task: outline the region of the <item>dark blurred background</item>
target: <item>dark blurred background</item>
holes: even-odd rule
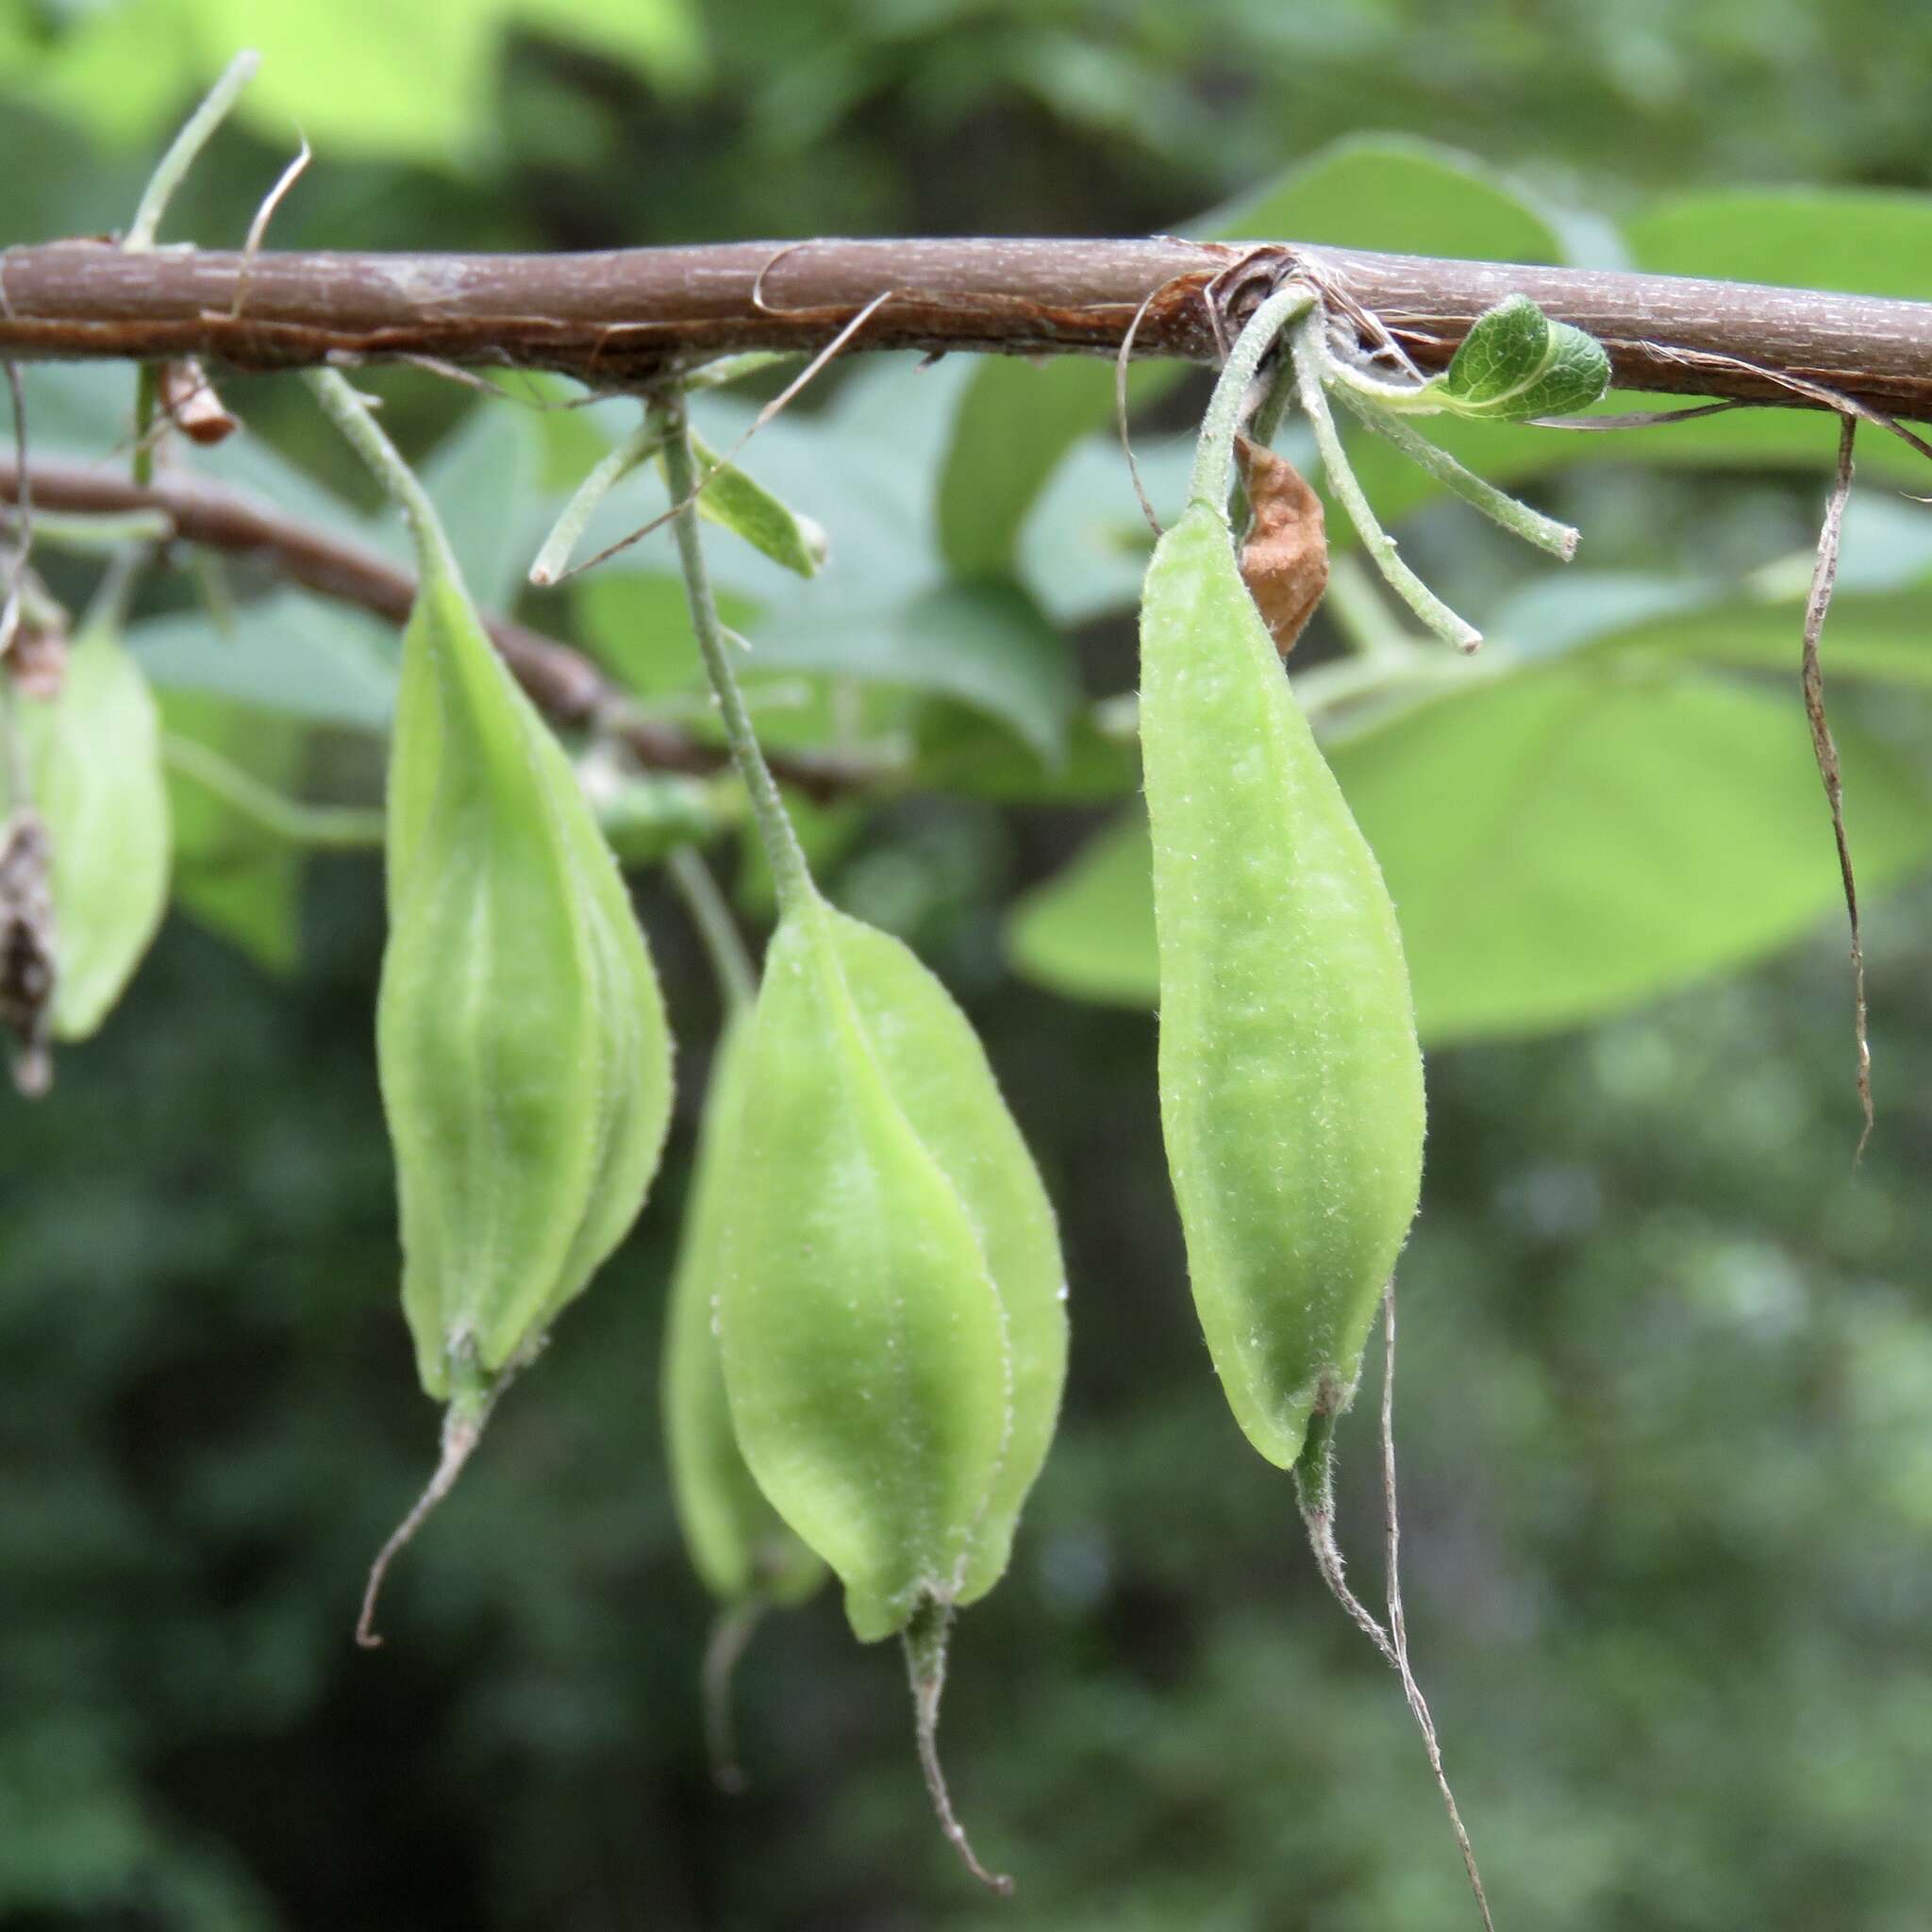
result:
[[[1090,820],[921,796],[876,816],[848,857],[847,894],[910,890],[912,936],[967,998],[1060,1208],[1074,1294],[1067,1413],[1005,1583],[959,1624],[943,1738],[957,1798],[985,1855],[1021,1877],[1013,1904],[987,1902],[958,1871],[924,1809],[897,1656],[854,1645],[833,1595],[767,1623],[740,1677],[748,1794],[709,1785],[695,1680],[708,1613],[670,1517],[655,1394],[662,1295],[716,1002],[677,908],[647,878],[639,891],[683,1044],[681,1115],[651,1209],[501,1414],[462,1488],[394,1574],[379,1656],[348,1642],[366,1559],[425,1474],[436,1436],[398,1318],[391,1181],[370,1039],[382,898],[373,857],[310,866],[296,969],[281,979],[176,917],[98,1042],[66,1056],[48,1102],[0,1104],[0,1923],[10,1932],[966,1928],[1407,1932],[1474,1922],[1398,1686],[1320,1591],[1285,1484],[1239,1438],[1199,1344],[1159,1152],[1151,1018],[1054,1000],[999,965],[1000,908],[1058,861]],[[1932,1920],[1932,1311],[1931,895],[1921,885],[1870,909],[1880,1131],[1855,1175],[1844,941],[1835,921],[1782,960],[1575,1035],[1433,1054],[1427,1194],[1403,1270],[1406,1574],[1412,1640],[1502,1925],[1516,1928],[1915,1928]],[[171,235],[236,236],[302,122],[320,160],[275,223],[277,245],[551,247],[846,232],[1118,233],[1167,229],[1334,138],[1372,127],[1454,142],[1553,198],[1611,217],[1667,187],[1800,182],[1932,188],[1924,108],[1932,12],[1907,4],[1529,5],[1009,0],[281,7],[269,25],[219,0],[92,8],[13,3],[0,16],[0,240],[120,225],[161,142],[243,37],[268,33],[263,79],[180,200]],[[1671,552],[1691,504],[1750,558],[1802,542],[1817,489],[1682,478],[1606,497],[1623,555]],[[1343,1536],[1374,1580],[1380,1517],[1369,1399],[1344,1431]],[[398,433],[424,445],[469,405],[420,374],[383,381]],[[1119,631],[1090,640],[1121,688],[1132,675]],[[328,87],[277,95],[277,62]]]

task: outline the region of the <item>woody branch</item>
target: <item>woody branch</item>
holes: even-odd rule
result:
[[[1131,329],[1137,357],[1213,360],[1218,345],[1206,295],[1226,289],[1252,245],[1155,240],[824,240],[522,256],[169,250],[131,255],[90,241],[18,246],[0,257],[0,358],[158,359],[192,355],[238,372],[426,357],[463,365],[549,369],[609,387],[636,386],[722,350],[820,348],[882,294],[853,348],[1112,356]],[[1267,244],[1273,265],[1314,264],[1331,289],[1380,320],[1424,369],[1443,366],[1476,315],[1518,291],[1605,342],[1619,388],[1724,399],[1830,408],[1815,391],[1895,417],[1932,421],[1932,304],[1704,279]]]

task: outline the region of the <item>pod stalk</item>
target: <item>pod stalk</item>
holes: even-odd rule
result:
[[[914,1703],[917,1746],[928,1794],[941,1829],[971,1874],[999,1896],[1010,1896],[1015,1889],[1010,1875],[990,1872],[979,1859],[955,1812],[937,1747],[938,1719],[945,1677],[952,1607],[937,1598],[926,1597],[902,1633]]]
[[[728,654],[725,630],[719,616],[698,529],[695,463],[683,397],[655,399],[647,420],[648,433],[660,437],[668,485],[674,501],[673,527],[693,627],[734,763],[745,786],[757,828],[770,865],[781,911],[799,910],[817,896],[802,848],[761,750]]]
[[[461,1392],[445,1408],[438,1466],[418,1500],[380,1549],[371,1568],[355,1633],[356,1644],[364,1649],[381,1648],[384,1639],[373,1626],[376,1604],[386,1574],[396,1556],[411,1541],[421,1527],[449,1493],[476,1447],[502,1383],[500,1379],[495,1389],[481,1396]]]
[[[1399,1580],[1399,1530],[1393,1439],[1393,1388],[1395,1347],[1394,1289],[1391,1281],[1384,1292],[1385,1358],[1380,1421],[1385,1521],[1386,1588],[1390,1624],[1386,1629],[1346,1583],[1341,1552],[1334,1534],[1333,1437],[1341,1399],[1326,1391],[1293,1469],[1298,1504],[1320,1574],[1332,1595],[1397,1673],[1421,1737],[1485,1932],[1495,1930],[1473,1845],[1446,1775],[1439,1737],[1429,1707],[1411,1669]]]
[[[705,1648],[700,1681],[705,1739],[713,1783],[722,1791],[737,1795],[747,1788],[748,1780],[739,1757],[733,1708],[733,1682],[737,1667],[769,1604],[761,1595],[722,1608],[714,1621]]]

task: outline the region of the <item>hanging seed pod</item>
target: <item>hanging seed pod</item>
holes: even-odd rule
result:
[[[446,1405],[441,1461],[423,1499],[376,1557],[357,1638],[373,1645],[373,1607],[387,1564],[456,1479],[505,1383],[539,1350],[550,1326],[633,1224],[659,1158],[671,1105],[671,1044],[655,974],[621,876],[566,754],[503,666],[463,586],[432,507],[344,381],[326,374],[311,379],[321,401],[406,507],[416,541],[421,582],[405,636],[388,784],[387,878],[390,927],[376,1010],[378,1074],[396,1161],[404,1263],[403,1300],[425,1391]]]
[[[744,1459],[731,1423],[713,1304],[720,1282],[722,1246],[732,1197],[743,1179],[739,1154],[740,1120],[747,1096],[749,1015],[729,1019],[717,1050],[669,1298],[662,1381],[662,1400],[674,1504],[693,1567],[721,1607],[708,1654],[705,1679],[707,1729],[715,1777],[723,1789],[741,1788],[729,1714],[729,1676],[738,1655],[766,1608],[802,1604],[824,1584],[827,1568],[767,1502]]]
[[[1417,1208],[1424,1128],[1422,1065],[1395,916],[1378,868],[1314,741],[1240,572],[1224,515],[1197,501],[1163,538],[1148,572],[1141,611],[1141,724],[1161,975],[1159,1077],[1164,1132],[1200,1318],[1236,1420],[1270,1462],[1293,1465],[1312,1417],[1346,1405],[1369,1329]]]
[[[1066,1367],[1065,1279],[1050,1205],[974,1034],[944,989],[902,943],[834,910],[808,886],[790,898],[770,947],[748,1046],[747,1091],[717,1300],[725,1380],[738,1440],[761,1491],[843,1582],[848,1621],[861,1641],[905,1633],[926,1777],[945,1831],[978,1877],[1007,1889],[977,1863],[947,1801],[934,1740],[951,1612],[987,1592],[1006,1568],[1020,1507],[1046,1455]]]
[[[111,623],[100,619],[84,627],[70,648],[58,697],[18,704],[29,793],[50,841],[53,917],[58,939],[58,965],[51,1014],[52,1038],[78,1041],[96,1031],[132,976],[166,910],[170,866],[170,824],[158,710],[145,678]]]

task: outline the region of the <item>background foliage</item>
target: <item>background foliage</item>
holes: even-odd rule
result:
[[[675,1927],[1436,1928],[1468,1908],[1396,1687],[1315,1585],[1283,1482],[1240,1442],[1194,1331],[1157,1136],[1144,875],[1122,712],[1144,533],[1107,434],[1103,371],[956,362],[858,367],[753,444],[747,465],[832,533],[831,564],[806,587],[719,535],[711,546],[776,740],[861,744],[901,761],[889,796],[810,817],[841,902],[910,937],[970,1003],[1062,1211],[1075,1297],[1070,1406],[1008,1581],[961,1624],[946,1738],[965,1814],[1024,1890],[998,1908],[963,1883],[924,1814],[895,1659],[853,1646],[830,1599],[767,1628],[741,1682],[753,1792],[725,1800],[706,1781],[693,1683],[707,1611],[668,1515],[655,1396],[660,1303],[715,1005],[691,935],[647,869],[638,890],[685,1048],[673,1161],[639,1230],[500,1417],[470,1479],[395,1580],[382,1656],[347,1644],[364,1560],[425,1471],[434,1437],[394,1307],[393,1201],[369,1040],[381,887],[373,856],[305,857],[179,784],[178,916],[99,1042],[66,1056],[51,1100],[1,1106],[0,1922],[9,1928]],[[1870,916],[1880,1134],[1857,1177],[1843,949],[1828,833],[1794,690],[1798,615],[1832,432],[1820,418],[1734,414],[1631,440],[1459,425],[1457,450],[1586,530],[1581,566],[1522,556],[1372,447],[1358,459],[1415,562],[1491,634],[1481,671],[1433,665],[1362,702],[1341,687],[1383,617],[1318,621],[1297,669],[1400,902],[1432,1048],[1429,1177],[1403,1277],[1409,1622],[1504,1924],[1648,1928],[1913,1925],[1932,1887],[1928,1255],[1932,1256],[1926,665],[1932,568],[1922,470],[1868,435],[1826,658]],[[244,38],[266,62],[166,231],[233,242],[302,125],[321,158],[275,223],[279,245],[537,247],[841,232],[1226,232],[1734,275],[1932,297],[1932,208],[1919,93],[1932,16],[1883,4],[1624,8],[1263,4],[505,0],[386,8],[13,4],[0,8],[7,242],[122,225],[160,137]],[[135,636],[170,723],[292,794],[360,804],[375,797],[394,639],[236,569],[230,638],[178,578],[150,589]],[[372,378],[445,510],[479,596],[505,604],[555,502],[628,418],[621,408],[541,416],[397,372]],[[676,716],[696,690],[665,553],[523,606]],[[403,553],[292,385],[231,384],[250,430],[208,468]],[[99,455],[126,438],[127,375],[36,371],[37,444]],[[1193,389],[1145,371],[1141,456],[1170,509]],[[1367,1416],[1344,1432],[1346,1520],[1374,1576]],[[747,406],[699,405],[722,445]]]

